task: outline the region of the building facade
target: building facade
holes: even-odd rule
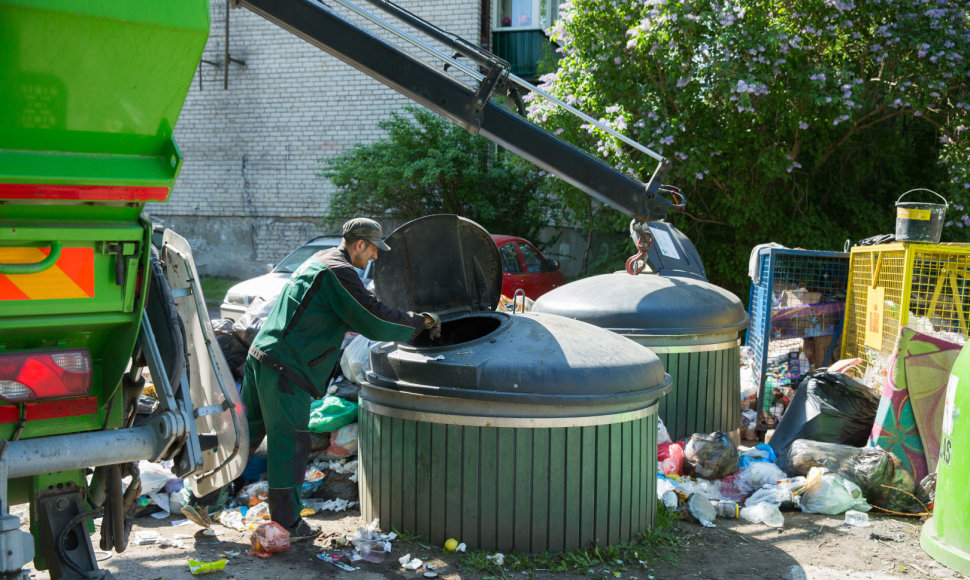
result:
[[[169,202],[148,207],[150,215],[186,237],[193,247],[201,274],[243,279],[261,273],[298,246],[317,235],[333,234],[320,224],[334,187],[320,175],[325,159],[357,144],[373,142],[383,136],[377,122],[411,102],[405,97],[274,24],[245,9],[230,9],[226,0],[211,0],[211,34],[174,133],[185,160]],[[399,5],[445,30],[476,42],[504,47],[504,57],[527,63],[513,72],[526,74],[530,57],[519,46],[531,47],[557,12],[559,0],[497,0],[494,4],[488,0],[399,0]],[[361,6],[373,11],[373,6],[361,1]]]
[[[409,103],[408,99],[245,8],[228,10],[226,0],[212,0],[210,38],[174,133],[185,160],[169,202],[148,208],[149,213],[186,237],[192,245],[202,274],[244,278],[264,272],[266,263],[274,263],[312,237],[328,233],[320,224],[334,187],[319,175],[324,159],[359,143],[373,142],[381,137],[378,121]],[[443,0],[401,1],[410,11],[464,37],[476,39],[480,33],[480,3]]]

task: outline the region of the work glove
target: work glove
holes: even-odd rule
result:
[[[436,313],[430,312],[423,312],[422,314],[425,318],[425,327],[429,332],[429,336],[431,340],[435,340],[441,336],[441,323],[440,318]]]

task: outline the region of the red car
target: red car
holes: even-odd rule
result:
[[[565,277],[559,269],[558,262],[545,258],[529,241],[519,237],[503,235],[491,235],[500,252],[503,273],[502,294],[511,298],[517,289],[523,289],[527,297],[534,300],[552,289],[565,284]]]

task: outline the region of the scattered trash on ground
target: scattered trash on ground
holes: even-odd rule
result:
[[[272,554],[282,552],[288,550],[290,546],[290,535],[288,531],[279,524],[271,521],[258,525],[249,539],[253,549],[247,553],[263,558],[269,558]]]
[[[226,558],[210,562],[206,562],[190,559],[187,562],[191,573],[194,575],[205,574],[221,571],[225,569],[227,562]]]
[[[413,558],[412,560],[410,553],[398,559],[402,568],[410,570],[417,570],[421,568],[423,564],[422,560],[418,558]]]

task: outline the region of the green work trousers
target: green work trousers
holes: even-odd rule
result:
[[[249,428],[251,449],[255,449],[261,442],[264,435],[267,439],[267,469],[269,489],[290,489],[292,502],[282,502],[297,513],[271,513],[272,519],[286,527],[293,525],[298,520],[301,503],[301,492],[311,445],[310,434],[307,429],[312,399],[311,395],[275,371],[260,363],[252,357],[247,357],[241,397],[246,407],[246,415]]]

